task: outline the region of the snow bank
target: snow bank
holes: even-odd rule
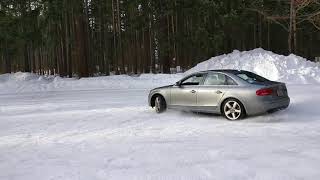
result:
[[[125,75],[113,76],[108,76],[89,78],[76,79],[72,78],[63,78],[52,76],[40,76],[35,74],[18,72],[18,73],[0,75],[0,94],[13,93],[31,92],[52,91],[84,90],[101,89],[149,89],[165,85],[172,84],[182,78],[182,74],[171,75],[165,74],[143,74],[137,77],[133,77]]]
[[[309,84],[320,83],[320,65],[309,61],[301,57],[294,55],[285,56],[276,54],[262,49],[253,49],[255,50],[241,52],[236,50],[232,53],[211,58],[207,61],[201,63],[184,74],[169,75],[167,74],[145,74],[135,77],[125,75],[102,77],[76,79],[70,78],[63,78],[52,76],[40,76],[35,74],[18,72],[19,73],[0,75],[0,94],[28,92],[55,91],[82,90],[101,89],[149,89],[165,85],[172,84],[182,78],[184,75],[199,71],[214,69],[239,69],[251,71],[263,76],[271,80],[282,81],[291,84]]]
[[[199,64],[185,73],[188,74],[199,71],[218,69],[233,69],[246,70],[254,72],[271,80],[277,81],[281,81],[285,82],[289,84],[307,84],[320,83],[320,64],[311,62],[306,59],[292,54],[288,56],[279,55],[269,51],[260,48],[249,51],[245,51],[241,52],[237,50],[233,51],[232,53],[214,57],[206,61]]]

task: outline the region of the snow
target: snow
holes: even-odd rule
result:
[[[303,86],[289,86],[292,103],[291,107],[287,110],[263,116],[253,117],[237,122],[230,122],[219,116],[203,114],[197,114],[172,111],[159,115],[146,106],[148,90],[112,89],[89,90],[56,91],[35,93],[7,94],[0,95],[0,179],[21,180],[65,180],[146,179],[275,179],[311,179],[317,179],[320,175],[320,146],[319,142],[320,134],[320,113],[316,108],[320,98],[317,94],[320,90],[320,85],[305,85]],[[306,96],[306,90],[315,96]]]
[[[149,89],[160,86],[168,85],[168,83],[173,84],[184,76],[181,74],[174,74],[170,75],[166,74],[143,74],[139,76],[133,77],[125,75],[113,76],[107,76],[91,78],[83,78],[78,80],[71,78],[63,78],[52,76],[39,76],[34,74],[18,72],[19,73],[0,75],[0,94],[13,92],[18,93],[36,92],[59,91],[86,90],[107,89]]]
[[[316,65],[306,61],[293,55],[276,59],[277,55],[267,52],[270,56],[266,62],[253,58],[252,52],[263,51],[258,49],[247,53],[237,52],[218,58],[217,62],[228,62],[227,56],[236,59],[232,54],[238,54],[238,57],[248,57],[255,66],[237,59],[239,64],[225,67],[230,68],[238,66],[252,68],[261,74],[266,73],[267,77],[286,81],[292,102],[289,108],[283,111],[260,116],[250,117],[241,121],[231,122],[218,115],[190,113],[170,110],[160,115],[147,106],[147,96],[151,88],[174,83],[185,75],[156,75],[146,74],[136,77],[118,76],[76,79],[70,79],[51,76],[40,76],[28,73],[20,73],[0,75],[0,180],[119,180],[164,179],[194,179],[257,180],[265,179],[280,180],[312,180],[320,178],[320,113],[318,106],[320,99],[320,87]],[[195,68],[211,68],[215,65],[210,61]],[[287,62],[280,64],[278,60],[287,58]],[[269,56],[260,53],[263,58]],[[288,62],[291,56],[292,62]]]
[[[279,55],[269,51],[259,48],[249,51],[241,51],[236,50],[229,54],[225,54],[220,56],[214,57],[197,65],[197,66],[186,72],[188,74],[199,71],[211,70],[216,69],[234,69],[245,70],[249,71],[254,72],[262,76],[274,81],[280,81],[285,82],[289,84],[309,84],[320,83],[320,64],[309,61],[306,59],[296,55],[292,54],[288,56]]]

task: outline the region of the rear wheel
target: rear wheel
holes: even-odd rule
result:
[[[231,121],[235,121],[241,119],[245,116],[245,110],[242,104],[239,100],[235,99],[232,98],[227,100],[223,103],[223,107],[222,112],[225,117],[226,118]]]
[[[163,97],[161,96],[156,96],[154,101],[155,109],[157,113],[161,113],[165,111],[166,109],[166,103]]]

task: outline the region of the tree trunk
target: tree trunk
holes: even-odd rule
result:
[[[29,48],[27,44],[27,42],[24,47],[24,72],[30,72],[29,56],[28,50],[29,52]]]
[[[176,36],[175,31],[175,26],[174,19],[174,15],[172,15],[171,18],[172,29],[173,41],[173,48],[172,46],[173,50],[173,67],[176,68],[177,64],[177,56],[176,47],[175,34]]]
[[[78,15],[75,17],[75,21],[76,29],[75,27],[76,35],[76,49],[78,61],[78,74],[80,78],[83,77],[87,77],[89,76],[88,65],[88,57],[86,37],[85,28],[84,19],[83,15]]]
[[[135,30],[135,50],[136,48],[135,52],[135,56],[134,67],[134,73],[137,74],[138,72],[139,61],[140,55],[139,57],[140,53],[139,49],[139,43],[138,30]]]
[[[294,0],[291,0],[290,5],[290,18],[289,27],[288,42],[288,49],[289,53],[292,53],[292,41],[293,25],[294,9]]]
[[[297,21],[296,17],[297,17],[296,7],[294,7],[293,10],[292,20],[293,32],[293,53],[297,53],[297,23],[296,19]]]
[[[267,27],[268,25],[267,29],[268,33],[267,34],[267,47],[269,51],[270,49],[270,23],[271,22],[267,21]]]
[[[154,36],[153,38],[152,27],[152,22],[153,20],[150,14],[149,15],[149,43],[150,63],[151,68],[150,69],[150,73],[155,73],[155,59],[153,57],[153,40]]]
[[[119,63],[120,73],[123,74],[125,73],[124,64],[124,59],[122,45],[122,40],[121,27],[120,10],[120,5],[119,0],[117,0],[117,17],[118,33],[118,38],[119,54],[118,59]]]
[[[7,41],[5,41],[4,56],[5,69],[5,73],[11,73],[11,62],[10,57],[8,52],[8,48]]]
[[[112,0],[112,15],[113,31],[113,50],[114,48],[113,57],[113,61],[112,65],[113,67],[113,71],[117,72],[118,70],[118,63],[117,58],[118,60],[118,54],[116,38],[116,33],[117,29],[115,19],[115,13],[114,0]]]
[[[65,55],[67,67],[67,73],[69,78],[71,78],[73,76],[72,73],[72,60],[71,55],[70,38],[70,16],[70,12],[66,12],[65,15],[65,20],[64,18],[65,23],[64,32],[61,32],[65,34],[65,42],[64,40],[65,48]]]

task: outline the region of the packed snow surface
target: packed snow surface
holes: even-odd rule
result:
[[[78,79],[64,79],[51,76],[47,77],[26,73],[20,73],[0,75],[0,180],[145,180],[164,179],[183,180],[187,179],[258,180],[314,180],[320,178],[320,113],[319,109],[320,95],[320,84],[292,85],[296,83],[307,83],[318,82],[317,68],[308,62],[291,55],[293,64],[300,64],[296,69],[297,75],[305,79],[290,79],[278,63],[276,67],[270,66],[271,71],[278,70],[274,73],[264,71],[262,60],[254,67],[248,62],[246,67],[254,69],[274,80],[282,79],[289,83],[288,89],[292,104],[286,110],[261,116],[251,117],[241,121],[231,122],[218,115],[190,113],[170,110],[162,114],[156,114],[147,104],[147,98],[150,88],[174,83],[184,75],[142,75],[138,77],[118,76]],[[233,52],[241,56],[253,57],[245,53]],[[287,72],[294,76],[296,74],[287,67]],[[211,69],[211,61],[204,63]],[[273,64],[275,60],[269,57],[269,63]],[[252,63],[257,62],[252,58]],[[313,72],[313,75],[306,72]]]
[[[309,61],[306,59],[296,55],[292,54],[288,56],[279,55],[269,51],[264,50],[260,48],[249,51],[245,51],[241,52],[237,50],[233,51],[232,53],[214,57],[208,60],[197,65],[197,66],[186,72],[188,74],[199,71],[218,69],[232,69],[245,70],[249,71],[254,72],[271,80],[276,81],[280,81],[285,82],[289,84],[307,84],[320,83],[320,64]]]
[[[109,76],[90,78],[72,79],[74,78],[63,78],[52,76],[41,76],[29,73],[17,72],[19,73],[0,75],[0,94],[13,92],[17,93],[36,92],[59,91],[85,90],[108,89],[148,89],[156,87],[174,83],[184,76],[181,74],[175,74],[171,75],[163,74],[143,74],[139,76],[129,76],[125,75],[113,76]]]

